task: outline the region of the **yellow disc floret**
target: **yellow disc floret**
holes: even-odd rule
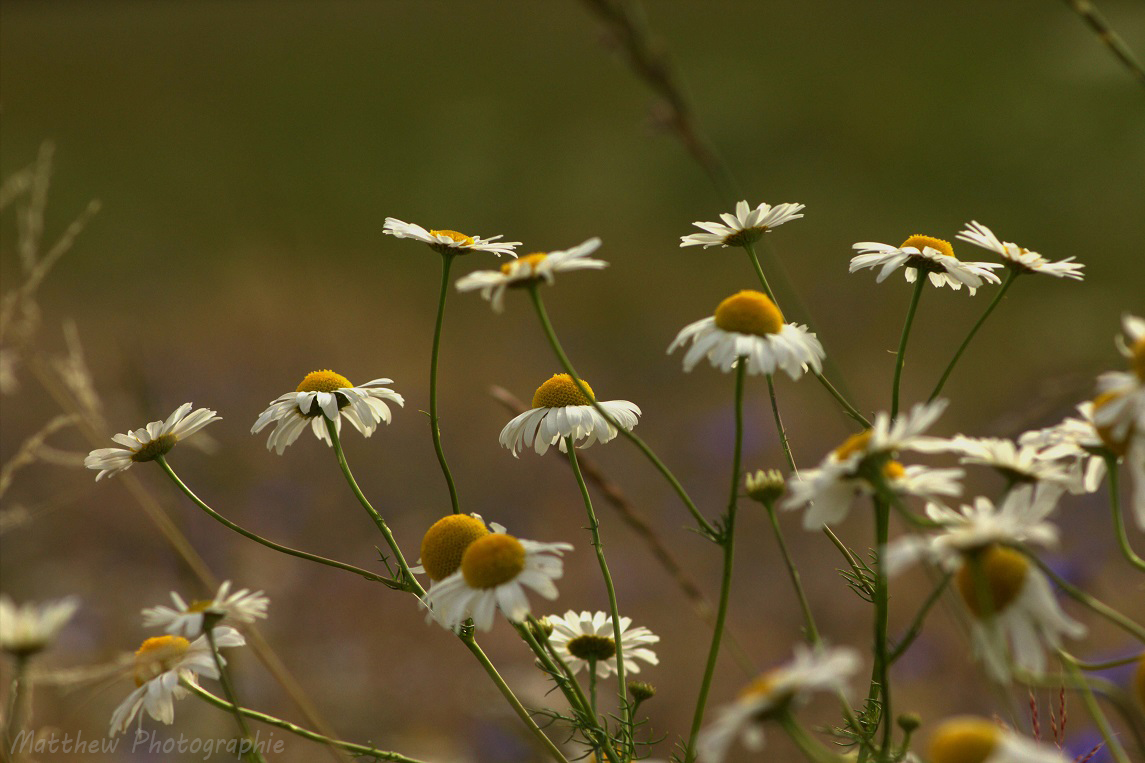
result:
[[[961,567],[956,576],[957,587],[968,608],[979,619],[1002,612],[1016,599],[1021,592],[1029,570],[1029,563],[1023,554],[1013,549],[997,545],[991,545],[974,553]]]
[[[906,470],[902,463],[894,460],[889,460],[883,465],[882,470],[883,477],[888,480],[902,479],[906,474]]]
[[[548,254],[543,252],[537,252],[521,256],[517,260],[508,262],[502,265],[500,269],[503,274],[508,275],[516,272],[520,272],[531,277],[536,275],[536,267],[548,257]]]
[[[475,243],[473,237],[464,234],[456,231],[455,230],[429,230],[430,236],[443,236],[448,238],[455,242],[457,246],[471,246]]]
[[[524,570],[526,557],[525,547],[515,538],[506,534],[497,533],[484,536],[470,543],[461,558],[461,568],[465,581],[471,588],[486,589],[493,588],[513,580]]]
[[[988,720],[975,717],[956,717],[943,722],[936,731],[930,743],[928,760],[932,763],[983,763],[988,760],[998,744],[1000,732],[996,724]]]
[[[581,379],[581,383],[588,393],[588,398],[582,393],[569,374],[559,373],[552,377],[537,388],[533,397],[532,408],[553,408],[573,406],[591,405],[595,398],[592,388],[585,380]]]
[[[955,257],[951,243],[945,240],[920,234],[913,234],[899,247],[901,248],[912,247],[921,250],[927,247],[937,251],[941,254],[946,256]]]
[[[723,300],[715,311],[715,325],[725,331],[762,336],[779,333],[784,323],[783,315],[775,304],[763,293],[751,290],[744,290]]]
[[[339,389],[353,387],[352,383],[345,377],[330,370],[319,370],[308,373],[297,387],[295,392],[334,392]]]
[[[421,559],[423,566],[431,580],[439,581],[453,574],[461,565],[461,561],[466,548],[474,541],[490,533],[482,520],[474,516],[461,514],[451,514],[435,522],[424,535],[421,545]]]
[[[186,638],[170,635],[147,638],[135,654],[133,675],[136,686],[140,686],[174,667],[190,647],[190,643]]]
[[[780,672],[772,670],[759,676],[741,690],[737,695],[738,701],[744,703],[759,704],[759,709],[753,716],[756,721],[764,721],[776,716],[778,712],[787,706],[793,695],[790,690],[777,690],[777,682]]]
[[[839,446],[833,452],[834,456],[837,461],[844,461],[856,453],[865,453],[873,434],[872,429],[868,429],[861,432],[851,435]]]

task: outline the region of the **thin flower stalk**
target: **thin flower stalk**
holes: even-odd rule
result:
[[[819,646],[822,640],[801,581],[801,577],[785,542],[772,501],[765,506],[771,524],[782,556],[803,614],[806,630],[806,639],[814,646]]]
[[[735,432],[730,493],[724,525],[719,536],[724,556],[720,590],[715,625],[701,686],[698,696],[684,759],[685,763],[691,763],[695,758],[697,740],[702,724],[727,616],[734,560],[734,543],[735,525],[741,476],[742,441],[743,437],[743,408],[744,386],[747,367],[746,359],[741,357],[736,365],[735,398]]]
[[[273,542],[246,529],[225,518],[199,498],[178,476],[163,456],[154,459],[174,483],[191,501],[209,516],[233,531],[268,548],[285,554],[356,574],[370,581],[384,583],[393,587],[397,582],[376,573],[342,562],[299,550]]]
[[[889,596],[888,580],[884,558],[884,553],[889,537],[889,523],[890,505],[877,494],[874,498],[876,525],[876,573],[874,597],[875,611],[874,636],[874,666],[872,672],[872,684],[869,696],[878,696],[881,706],[879,718],[882,725],[881,751],[884,756],[891,750],[893,729],[892,700],[889,679],[890,658],[888,650]]]
[[[1120,503],[1120,493],[1118,463],[1117,455],[1106,451],[1105,458],[1106,466],[1109,479],[1109,494],[1114,527],[1120,550],[1130,564],[1139,570],[1145,571],[1145,560],[1138,556],[1131,547],[1125,526],[1123,513]]]
[[[1097,614],[1108,620],[1137,639],[1141,643],[1145,644],[1145,628],[1086,592],[1065,580],[1048,565],[1037,556],[1024,549],[1018,549],[1022,552],[1063,590],[1068,595]]]
[[[845,763],[849,758],[836,754],[825,747],[800,726],[793,716],[789,713],[784,713],[777,717],[778,723],[807,758],[815,763]]]
[[[595,514],[588,489],[577,461],[574,437],[566,438],[568,458],[582,496],[588,517],[593,544],[606,588],[613,628],[613,636],[616,650],[617,676],[619,687],[620,706],[625,713],[628,726],[633,721],[630,716],[631,708],[627,700],[627,687],[619,609],[614,584],[608,567],[599,533],[599,522]],[[593,689],[592,707],[595,715],[595,664],[590,669],[590,685]]]
[[[29,655],[18,655],[14,661],[12,681],[9,690],[9,698],[3,737],[0,741],[4,746],[4,750],[14,750],[16,740],[23,730],[23,716],[28,694],[27,678]]]
[[[694,502],[675,476],[642,439],[616,422],[594,399],[573,367],[557,338],[544,306],[536,284],[529,284],[528,290],[543,330],[564,371],[569,374],[578,389],[600,414],[625,437],[632,441],[669,483],[692,515],[706,537],[712,538],[716,537],[716,530],[697,508]]]
[[[1020,275],[1020,271],[1015,269],[1009,269],[997,293],[984,312],[972,328],[957,350],[928,398],[927,402],[931,402],[938,397],[955,366],[973,338],[992,312],[1000,302],[1015,279]]]
[[[448,290],[450,268],[456,255],[447,251],[441,251],[442,274],[431,356],[430,381],[430,409],[429,416],[434,450],[448,487],[453,513],[458,514],[460,510],[459,497],[453,477],[447,463],[441,441],[437,401],[438,381],[438,364],[445,307]]]
[[[948,572],[942,578],[922,604],[902,638],[898,640],[894,648],[887,657],[891,665],[898,660],[907,650],[920,633],[926,617],[933,606],[940,598],[949,585],[954,576],[953,572]]]
[[[256,763],[264,763],[264,758],[254,742],[254,738],[244,716],[240,711],[236,693],[216,642],[213,625],[205,621],[204,629],[216,667],[219,673],[219,679],[242,737],[248,748],[245,755],[246,759]]]
[[[901,376],[905,361],[905,352],[909,335],[923,289],[927,279],[920,276],[916,281],[904,324],[896,357],[896,363],[893,382],[891,411],[890,415],[892,420],[896,418],[899,408],[900,386]]]

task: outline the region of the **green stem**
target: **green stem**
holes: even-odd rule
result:
[[[1130,656],[1097,662],[1087,662],[1073,657],[1073,661],[1080,669],[1087,671],[1102,671],[1138,662],[1145,657],[1145,652],[1141,652]]]
[[[1109,492],[1114,526],[1120,549],[1130,564],[1140,570],[1145,571],[1145,561],[1133,551],[1126,531],[1123,514],[1120,504],[1120,496],[1118,462],[1116,455],[1112,453],[1107,453],[1104,458],[1109,476]]]
[[[516,713],[542,745],[553,759],[561,763],[568,763],[567,759],[539,727],[526,709],[515,695],[477,643],[471,634],[459,636],[461,640],[477,659],[503,696],[509,703]]]
[[[890,506],[876,494],[874,498],[876,521],[876,572],[874,598],[875,609],[874,638],[874,660],[869,697],[879,697],[881,705],[879,717],[883,729],[878,760],[887,760],[892,748],[893,723],[889,669],[891,661],[888,654],[889,587],[884,562],[885,550],[889,537]]]
[[[997,293],[982,315],[974,325],[954,355],[928,399],[928,402],[933,401],[940,393],[958,361],[972,339],[1001,300],[1012,283],[1021,272],[1015,268],[1011,268]],[[920,271],[919,282],[921,283],[923,279]]]
[[[1145,628],[1131,620],[1089,594],[1064,580],[1037,556],[1024,549],[1018,548],[1058,585],[1069,596],[1121,628],[1141,642],[1145,644]]]
[[[806,756],[815,763],[845,763],[847,758],[833,753],[812,737],[806,730],[801,727],[790,713],[786,711],[777,717],[778,722],[784,730]]]
[[[784,539],[773,504],[767,504],[766,509],[782,556],[802,611],[806,628],[806,637],[812,645],[818,646],[822,639],[816,626],[810,606],[801,582],[801,577],[794,563]]]
[[[26,654],[19,654],[14,657],[14,666],[12,682],[9,695],[8,710],[3,739],[4,749],[14,756],[16,740],[22,730],[24,705],[26,701],[27,691],[27,672],[30,656]]]
[[[569,461],[581,493],[588,517],[593,544],[606,588],[612,621],[619,688],[620,706],[630,725],[632,719],[628,715],[631,711],[627,699],[626,671],[622,644],[620,616],[614,584],[607,564],[599,531],[599,522],[595,514],[586,482],[583,477],[575,452],[575,442],[571,436],[565,439]],[[595,664],[589,664],[592,671],[590,680],[593,691],[593,701],[592,706],[595,718]]]
[[[218,708],[229,712],[236,711],[245,717],[279,728],[306,739],[345,750],[356,756],[371,757],[377,760],[393,761],[395,763],[426,763],[423,761],[405,756],[394,752],[382,751],[371,746],[359,745],[331,738],[306,729],[284,720],[267,714],[241,707],[237,707],[207,691],[197,684],[181,678],[180,685],[206,702]]]
[[[892,395],[891,420],[896,419],[899,408],[899,399],[901,375],[904,366],[907,341],[921,295],[927,279],[926,274],[917,269],[915,284],[905,321],[896,358]]]
[[[372,506],[359,487],[350,469],[343,450],[338,433],[332,421],[325,419],[327,430],[333,444],[339,465],[353,493],[383,535],[397,562],[401,573],[402,581],[406,588],[420,598],[424,597],[425,591],[412,573],[393,535],[385,521]]]
[[[204,616],[204,629],[219,676],[220,681],[243,739],[249,743],[249,749],[245,751],[244,757],[252,761],[265,761],[255,744],[254,739],[243,715],[239,710],[237,696],[221,655],[215,638],[213,625],[207,621],[211,619],[220,619],[216,614],[215,618]]]
[[[746,358],[740,357],[736,364],[735,401],[735,437],[730,492],[725,524],[720,537],[724,553],[722,577],[714,630],[684,758],[684,763],[691,763],[695,758],[696,743],[703,720],[707,701],[713,678],[728,610],[734,558],[734,538],[741,467],[743,428],[743,407],[744,385],[747,365]]]
[[[924,602],[904,635],[898,642],[888,657],[890,664],[896,662],[907,650],[920,633],[926,617],[929,611],[938,600],[953,578],[953,573],[946,573],[938,584]]]
[[[200,499],[174,472],[163,456],[159,456],[155,460],[178,488],[202,510],[211,517],[226,527],[245,537],[273,550],[292,556],[357,574],[369,581],[392,584],[396,581],[352,565],[294,549],[271,541],[245,529],[222,516]]]
[[[430,374],[430,415],[431,433],[435,452],[448,487],[453,514],[460,513],[458,494],[454,480],[446,461],[441,441],[437,401],[437,387],[438,363],[445,307],[448,290],[450,269],[455,255],[448,252],[442,252],[442,273],[432,350]]]
[[[770,286],[763,270],[759,259],[752,243],[745,243],[743,247],[747,253],[758,278],[765,293],[775,306],[779,309],[779,304]]]
[[[782,420],[779,412],[772,374],[766,374],[766,376],[772,412],[781,446],[788,464],[792,472],[797,474],[797,470]]]
[[[1069,675],[1077,681],[1082,695],[1083,702],[1099,730],[1114,759],[1118,763],[1131,763],[1128,755],[1115,734],[1078,666],[1069,653],[1059,648],[1058,653]]]
[[[558,340],[543,304],[536,283],[529,283],[528,290],[543,330],[562,367],[570,376],[581,393],[606,420],[637,447],[669,483],[672,487],[707,537],[714,538],[717,534],[715,529],[700,512],[686,491],[676,478],[643,440],[629,430],[621,426],[595,399],[573,367]]]

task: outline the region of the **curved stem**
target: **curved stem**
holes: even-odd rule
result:
[[[734,558],[734,538],[741,467],[743,424],[743,398],[746,363],[745,358],[740,358],[736,365],[735,406],[735,437],[730,492],[725,524],[720,537],[724,552],[723,570],[715,624],[711,643],[683,762],[690,763],[695,760],[696,742],[703,720],[708,696],[713,678],[728,609]]]
[[[1018,547],[1021,551],[1058,585],[1067,595],[1121,628],[1141,642],[1145,644],[1145,628],[1115,610],[1084,591],[1071,584],[1062,578],[1038,557],[1027,550]]]
[[[457,255],[447,252],[442,252],[442,273],[437,312],[432,348],[430,375],[430,417],[431,433],[435,452],[448,487],[453,513],[460,513],[459,499],[455,483],[446,461],[441,441],[437,401],[437,385],[438,363],[446,299],[448,294],[449,274],[453,259]]]
[[[1128,755],[1115,734],[1078,666],[1070,654],[1064,650],[1059,649],[1058,653],[1069,675],[1077,681],[1081,692],[1083,702],[1099,730],[1114,759],[1118,763],[1131,763]]]
[[[1126,531],[1123,514],[1120,504],[1120,495],[1118,465],[1118,459],[1113,453],[1107,453],[1104,458],[1109,476],[1109,488],[1110,500],[1115,532],[1122,553],[1132,566],[1145,572],[1145,561],[1133,551]]]
[[[498,672],[492,663],[471,635],[460,636],[461,640],[478,660],[503,696],[509,703],[517,714],[554,760],[560,763],[568,763],[567,759],[540,728]]]
[[[958,361],[972,339],[1001,300],[1012,283],[1020,273],[1017,269],[1011,268],[997,293],[982,315],[974,325],[955,353],[928,399],[928,402],[933,401],[939,394]],[[922,274],[920,273],[919,282],[922,283]]]
[[[767,382],[771,407],[781,446],[788,464],[793,473],[797,473],[794,459],[790,447],[785,429],[779,412],[772,374],[766,374],[766,378]]]
[[[401,573],[402,582],[409,591],[420,597],[424,597],[425,591],[411,572],[407,563],[393,535],[385,521],[365,497],[352,474],[344,454],[338,433],[334,425],[330,420],[325,419],[327,430],[334,448],[339,465],[352,491],[360,503],[370,516],[379,530],[383,535],[397,562]]]
[[[383,751],[370,746],[360,745],[331,738],[306,729],[284,720],[267,714],[241,707],[237,707],[223,699],[216,696],[195,683],[181,678],[180,685],[211,705],[229,712],[236,711],[243,716],[284,730],[306,739],[345,750],[356,756],[371,757],[377,760],[393,761],[395,763],[426,763],[420,760],[401,755],[395,752]]]
[[[916,271],[916,280],[901,336],[896,358],[892,395],[891,417],[892,421],[896,418],[899,408],[899,398],[901,375],[905,360],[905,352],[908,338],[922,292],[927,280],[926,274],[920,271]]]
[[[352,565],[288,547],[271,541],[241,527],[222,516],[199,498],[174,472],[162,455],[155,460],[177,487],[201,509],[211,517],[226,527],[247,538],[275,551],[356,574],[370,581],[392,584],[396,581]]]
[[[545,310],[536,283],[529,283],[528,290],[543,330],[553,350],[565,371],[572,378],[578,389],[600,414],[625,437],[635,444],[672,487],[707,537],[715,538],[716,530],[701,513],[683,487],[672,473],[641,438],[619,424],[595,399],[573,367],[559,342]]]
[[[812,612],[801,582],[801,577],[794,563],[783,537],[773,504],[768,503],[766,508],[778,545],[802,611],[806,628],[806,637],[812,645],[818,646],[822,639],[816,626]]]
[[[752,243],[745,243],[743,247],[748,255],[757,276],[765,293],[772,302],[778,308],[779,304],[771,288],[762,268],[760,261],[756,253]]]
[[[249,748],[244,752],[247,759],[253,761],[265,761],[258,749],[245,718],[239,710],[237,696],[221,655],[215,638],[213,625],[205,624],[204,629],[226,698],[230,704],[232,712],[244,740],[249,743]],[[204,617],[205,621],[210,618]],[[216,614],[215,619],[219,619]]]
[[[946,589],[953,578],[953,573],[946,573],[938,584],[924,602],[902,638],[898,642],[888,656],[889,662],[893,664],[903,655],[920,633],[927,614]]]
[[[848,759],[834,753],[817,741],[804,729],[798,723],[789,712],[783,712],[777,719],[783,729],[805,755],[815,763],[843,763]]]
[[[599,522],[595,514],[588,489],[580,469],[575,452],[575,442],[571,436],[565,439],[569,461],[581,493],[588,517],[593,544],[606,588],[612,622],[619,689],[620,707],[626,716],[626,721],[630,724],[632,719],[628,716],[631,711],[627,699],[626,670],[624,660],[619,609],[614,584],[606,560],[599,532]],[[590,667],[590,686],[592,690],[592,710],[595,718],[595,662]]]

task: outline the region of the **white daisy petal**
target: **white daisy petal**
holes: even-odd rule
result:
[[[133,432],[114,435],[111,439],[125,448],[102,448],[91,451],[84,461],[86,467],[98,471],[96,482],[105,476],[113,476],[131,467],[134,463],[149,461],[165,455],[181,440],[195,433],[210,423],[222,419],[212,410],[203,408],[188,414],[192,407],[192,403],[186,403],[178,407],[165,421],[155,421]]]

